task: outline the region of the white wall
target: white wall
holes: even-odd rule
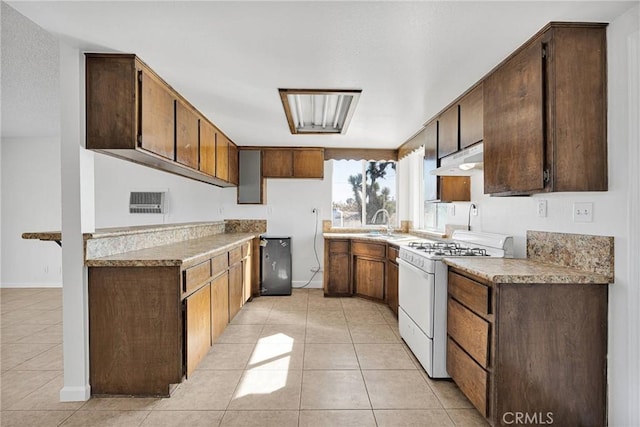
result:
[[[332,162],[326,161],[323,180],[313,179],[267,179],[265,205],[236,205],[236,189],[224,189],[224,218],[243,219],[267,219],[267,234],[273,236],[292,237],[292,278],[294,287],[302,286],[308,282],[313,274],[310,270],[317,267],[316,257],[314,251],[314,238],[316,223],[316,215],[312,213],[312,208],[319,208],[319,212],[317,224],[317,237],[315,246],[320,263],[323,267],[324,262],[323,258],[324,250],[322,234],[322,220],[331,220],[331,190]],[[322,273],[318,273],[307,287],[322,288]]]
[[[98,228],[198,221],[215,221],[223,219],[222,208],[223,189],[214,186],[105,155],[96,152],[95,157],[95,187],[96,227]],[[167,209],[165,214],[129,214],[129,196],[131,191],[167,191],[166,198]]]
[[[2,161],[1,165],[2,177],[1,191],[2,199],[1,245],[2,249],[1,267],[2,274],[0,282],[2,287],[42,286],[61,286],[61,248],[52,242],[41,242],[37,240],[22,240],[21,233],[29,231],[61,230],[60,152],[59,140],[52,138],[27,138],[11,139],[7,138],[2,140]]]

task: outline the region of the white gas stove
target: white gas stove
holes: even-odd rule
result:
[[[446,317],[447,295],[447,267],[441,260],[446,257],[513,257],[513,237],[491,233],[455,230],[451,240],[444,241],[428,240],[420,240],[401,245],[398,258],[399,270],[399,327],[401,336],[425,369],[428,375],[433,378],[448,378],[446,367]]]

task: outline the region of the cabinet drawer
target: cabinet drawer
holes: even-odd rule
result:
[[[183,284],[183,291],[186,293],[190,293],[205,282],[211,277],[211,264],[210,259],[206,261],[188,269],[184,271]]]
[[[239,263],[242,259],[242,247],[238,247],[229,251],[229,265],[233,265]]]
[[[228,253],[223,253],[225,254],[219,255],[217,256],[212,259],[212,267],[213,275],[216,276],[224,271],[228,269],[229,264],[228,257]]]
[[[396,258],[398,257],[399,253],[399,249],[395,247],[391,246],[388,247],[387,256],[389,261],[396,262]]]
[[[486,286],[453,272],[449,272],[448,277],[448,292],[458,301],[478,314],[485,316],[490,313],[490,289]]]
[[[487,397],[488,373],[481,367],[477,364],[454,342],[448,337],[447,344],[447,371],[452,378],[464,394],[478,410],[486,418],[488,410],[487,405],[488,401]]]
[[[352,242],[351,249],[353,255],[367,256],[377,258],[386,258],[386,245],[382,244],[367,243],[361,242]]]
[[[330,253],[348,253],[349,251],[349,241],[328,240],[329,249]]]
[[[485,369],[488,365],[490,324],[486,321],[469,310],[450,297],[449,296],[447,308],[447,333],[455,341]]]

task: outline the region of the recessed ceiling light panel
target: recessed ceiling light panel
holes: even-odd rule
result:
[[[279,89],[281,99],[290,130],[292,134],[345,134],[362,91],[356,90],[297,89]]]

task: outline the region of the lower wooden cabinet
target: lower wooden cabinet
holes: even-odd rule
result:
[[[550,424],[566,426],[606,426],[607,284],[529,284],[493,283],[450,267],[448,277],[447,346],[447,371],[462,391],[491,425],[505,425],[515,412],[542,417],[537,424]]]
[[[185,375],[190,376],[233,317],[251,296],[254,262],[252,240],[190,267],[89,267],[89,328],[90,382],[93,394],[151,396],[169,396],[174,385],[180,383]]]
[[[353,289],[355,294],[359,296],[380,301],[385,300],[385,290],[386,254],[387,243],[373,243],[362,241],[353,241],[351,247],[353,275]]]
[[[211,345],[211,286],[208,284],[185,299],[185,340],[187,360],[186,361],[186,376],[189,377],[207,353]]]
[[[350,240],[325,239],[325,257],[324,296],[352,296],[350,268],[351,264],[350,253]]]
[[[211,282],[211,288],[211,343],[213,344],[224,331],[229,322],[229,273],[226,271]]]
[[[385,291],[385,298],[388,305],[397,317],[399,304],[398,297],[398,265],[396,261],[399,252],[397,247],[389,245],[388,249],[386,278]]]

